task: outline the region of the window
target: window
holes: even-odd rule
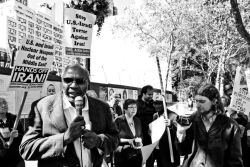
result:
[[[34,34],[34,30],[30,28],[28,28],[28,32],[31,34]]]
[[[26,7],[27,5],[27,0],[23,0],[23,3]]]
[[[27,11],[27,12],[33,15],[34,15],[34,13],[28,10]]]
[[[59,34],[54,32],[54,36],[60,39],[62,39],[62,35]]]
[[[19,15],[23,15],[25,14],[17,10],[16,11]]]
[[[8,30],[9,34],[14,35],[16,35],[16,30],[11,28],[8,28]]]
[[[28,38],[34,39],[34,36],[30,35],[28,35]]]
[[[34,27],[34,23],[33,23],[29,21],[28,23],[29,27]]]
[[[26,34],[22,32],[19,31],[19,37],[21,38],[26,37]]]
[[[20,30],[25,31],[26,31],[26,27],[23,25],[18,24],[20,25],[18,26]]]
[[[55,31],[59,31],[57,32],[62,33],[63,32],[62,29],[56,28],[58,27],[53,27],[54,32]]]
[[[16,23],[10,20],[8,20],[8,24],[13,27],[16,27],[18,25]]]
[[[36,15],[39,16],[41,18],[43,18],[43,15],[39,14]],[[38,18],[38,20],[39,20],[39,19]]]
[[[36,35],[37,37],[41,37],[41,33],[38,31],[36,31]]]
[[[26,24],[26,19],[20,18],[22,17],[17,17],[19,22],[24,23],[22,24]]]
[[[54,32],[55,33],[53,33],[55,37],[58,37],[59,34],[58,34]]]
[[[12,42],[16,42],[16,37],[10,36],[9,34],[8,39],[9,40]]]
[[[54,37],[54,42],[58,44],[62,44],[62,41],[55,38]]]
[[[45,22],[42,23],[44,23],[44,27],[47,27],[52,28],[52,25]]]
[[[36,26],[37,30],[41,30],[43,28],[41,26],[37,25]]]
[[[50,19],[45,17],[45,20],[50,21]]]
[[[52,31],[48,29],[44,28],[43,29],[43,30],[45,33],[52,34]]]
[[[26,14],[25,16],[28,18],[32,19],[32,17]]]
[[[52,37],[48,36],[50,35],[43,34],[43,38],[48,40],[52,40]]]
[[[43,23],[41,22],[43,21],[37,18],[37,23],[39,24]]]
[[[21,44],[22,43],[22,39],[20,39],[17,41]]]

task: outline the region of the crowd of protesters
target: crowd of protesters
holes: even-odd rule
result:
[[[29,128],[25,134],[20,124],[17,130],[12,129],[15,120],[15,116],[8,113],[8,105],[6,99],[0,97],[0,164],[7,167],[25,167],[24,161],[34,160],[38,161],[38,167],[48,166],[69,167],[100,167],[107,163],[117,167],[153,167],[156,165],[159,167],[198,167],[202,166],[207,167],[246,167],[250,166],[250,143],[248,134],[249,126],[248,116],[243,113],[230,109],[229,105],[232,93],[232,87],[228,86],[225,90],[225,95],[221,97],[218,90],[211,84],[204,84],[193,94],[187,99],[188,105],[197,109],[192,115],[188,117],[186,122],[180,121],[181,116],[174,112],[168,109],[164,109],[164,105],[169,106],[177,103],[177,98],[174,94],[171,101],[166,103],[161,100],[153,100],[154,87],[147,85],[143,87],[137,100],[129,99],[122,100],[121,94],[115,92],[111,92],[108,103],[101,101],[94,90],[88,90],[89,80],[89,72],[78,64],[67,66],[62,76],[62,82],[63,88],[62,92],[55,92],[55,87],[49,84],[47,96],[40,99],[34,102],[31,107],[29,122]],[[171,137],[174,160],[174,162],[171,161],[169,141],[169,134],[166,129],[157,145],[143,165],[143,156],[141,147],[152,144],[150,123],[159,118],[164,116],[165,122],[165,126],[169,128]],[[15,138],[11,146],[8,142],[10,138]],[[184,157],[183,164],[180,160],[180,156]],[[79,105],[76,99],[81,99]],[[105,157],[110,156],[109,160]]]

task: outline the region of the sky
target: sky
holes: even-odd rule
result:
[[[91,81],[101,83],[107,83],[123,85],[137,87],[142,87],[149,84],[156,88],[160,89],[160,84],[158,71],[155,59],[148,54],[146,50],[140,50],[137,43],[128,39],[119,39],[115,37],[111,32],[112,28],[110,24],[115,17],[108,17],[105,21],[101,34],[98,38],[96,35],[96,31],[97,27],[95,25],[93,33],[91,52]],[[114,0],[114,4],[118,9],[118,14],[125,7],[130,4],[133,4],[133,0]],[[29,0],[29,6],[34,9],[38,8],[42,1],[34,0]],[[62,0],[49,0],[49,2],[55,2],[57,7],[61,8],[62,4]],[[162,64],[162,72],[163,80],[165,80],[165,74],[166,64]],[[55,12],[61,17],[63,15],[59,12]]]

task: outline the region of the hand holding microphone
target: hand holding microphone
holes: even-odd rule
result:
[[[82,115],[83,103],[83,97],[82,96],[78,96],[76,97],[75,97],[74,101],[75,105],[75,109],[76,109],[78,115]]]
[[[83,97],[82,96],[78,96],[76,97],[75,98],[75,102],[74,100],[75,104],[75,108],[78,116],[82,116],[83,102]],[[82,125],[82,129],[86,129],[86,122],[83,127]]]
[[[85,126],[85,120],[84,122],[84,126],[82,126],[81,140],[83,143],[84,147],[85,147],[89,149],[96,148],[94,147],[99,147],[101,145],[102,141],[100,137],[94,132],[90,131],[90,130],[86,124]],[[79,117],[81,116],[83,118],[81,115],[82,115],[83,103],[83,98],[82,96],[78,96],[76,97],[75,98],[75,107]]]
[[[82,131],[85,127],[85,121],[82,115],[83,103],[83,97],[79,96],[78,95],[75,99],[75,106],[77,113],[77,115],[74,119],[70,124],[67,130],[64,135],[64,141],[65,145],[66,145],[74,141],[82,135]]]

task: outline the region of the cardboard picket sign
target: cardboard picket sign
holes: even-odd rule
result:
[[[48,43],[33,39],[28,39],[24,38],[22,44],[17,52],[17,54],[14,68],[13,69],[11,74],[10,81],[8,88],[8,90],[24,90],[28,88],[30,90],[41,90],[45,81],[47,80],[48,74],[54,58],[55,49],[53,44]]]
[[[249,74],[250,76],[249,71],[242,67],[237,67],[233,91],[231,99],[230,108],[237,111],[237,112],[241,112],[245,114],[245,115],[249,115],[250,109],[249,111],[250,105],[250,100],[249,91],[249,86],[246,82],[250,83],[249,79],[250,79]]]
[[[65,54],[66,56],[77,57],[83,57],[87,58],[90,56],[90,52],[92,40],[92,34],[93,28],[96,18],[96,16],[90,13],[84,12],[84,11],[71,8],[65,8],[64,11],[64,29],[65,39]]]
[[[44,82],[46,81],[49,73],[50,68],[54,59],[55,49],[54,45],[49,43],[33,39],[24,38],[20,47],[17,53],[15,65],[12,71],[8,88],[9,91],[17,91],[24,90],[24,93],[21,104],[14,123],[13,130],[17,130],[18,123],[21,117],[21,115],[27,96],[29,90],[42,90]],[[14,138],[10,137],[8,143],[9,147],[12,143]]]

